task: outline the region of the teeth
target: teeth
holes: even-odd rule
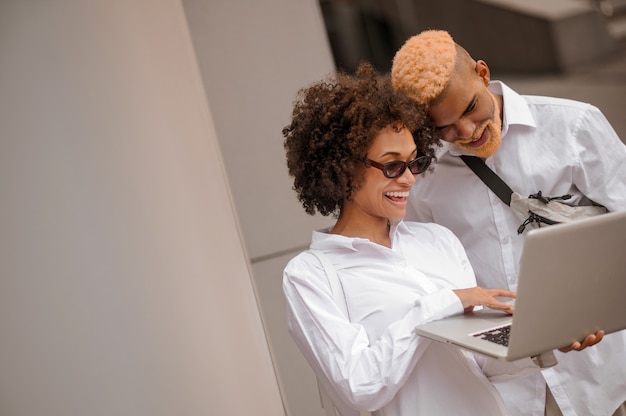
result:
[[[393,197],[401,197],[405,198],[409,196],[409,192],[386,192],[385,195]]]

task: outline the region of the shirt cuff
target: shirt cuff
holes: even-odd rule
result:
[[[444,289],[426,295],[415,301],[414,306],[419,309],[420,309],[424,324],[425,323],[465,312],[460,299],[451,289]]]

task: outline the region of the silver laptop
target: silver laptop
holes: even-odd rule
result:
[[[418,326],[415,331],[421,335],[438,341],[452,344],[493,357],[510,361],[532,356],[569,345],[600,329],[612,333],[626,328],[626,212],[605,214],[569,223],[543,227],[529,231],[525,239],[521,260],[518,289],[513,316],[500,311],[484,309],[472,313],[453,316]]]

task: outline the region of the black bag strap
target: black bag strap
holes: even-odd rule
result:
[[[511,195],[513,194],[513,190],[492,170],[485,164],[483,159],[475,156],[461,155],[460,157],[471,170],[496,194],[506,205],[510,206],[511,202]]]

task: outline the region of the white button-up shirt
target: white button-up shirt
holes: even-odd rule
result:
[[[613,211],[626,211],[626,148],[601,112],[593,105],[557,98],[519,95],[502,83],[495,81],[490,84],[491,91],[504,96],[502,144],[498,152],[485,161],[513,190],[525,196],[541,191],[544,196],[574,195],[568,202],[575,205],[596,202]],[[434,173],[418,178],[411,193],[407,219],[436,222],[450,228],[462,241],[480,286],[516,289],[524,235],[516,234],[521,221],[457,156],[462,153],[457,147],[446,143],[439,153]],[[564,415],[610,415],[626,398],[626,331],[604,337],[603,342],[581,352],[557,353],[558,365],[532,377],[497,385],[513,415],[543,415],[545,396],[545,379]]]
[[[286,297],[289,330],[296,343],[343,415],[353,415],[354,409],[369,410],[382,409],[380,414],[389,416],[418,415],[506,415],[504,403],[487,377],[513,373],[519,376],[538,371],[530,359],[504,364],[417,336],[414,329],[418,324],[463,312],[462,304],[452,289],[476,286],[474,275],[460,242],[450,231],[438,225],[400,222],[391,227],[392,249],[364,240],[314,231],[311,247],[323,252],[335,269],[344,291],[349,319],[334,301],[326,273],[318,259],[308,252],[301,253],[290,261],[284,271],[283,287]]]

